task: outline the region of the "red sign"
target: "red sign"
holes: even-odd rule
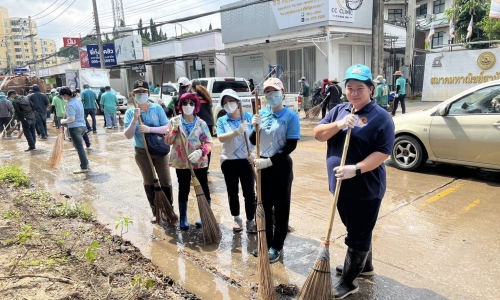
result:
[[[81,67],[82,68],[90,68],[88,54],[86,50],[79,50],[79,56]]]
[[[73,46],[81,47],[81,42],[80,38],[73,38],[63,37],[64,48],[65,47],[75,47]]]

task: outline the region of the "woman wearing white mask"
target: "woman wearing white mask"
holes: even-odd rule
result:
[[[217,135],[220,142],[223,143],[221,157],[221,169],[223,173],[226,184],[230,210],[234,219],[233,232],[240,232],[243,228],[243,223],[240,216],[239,189],[239,181],[241,184],[245,203],[246,223],[247,233],[257,233],[257,228],[254,220],[256,202],[254,184],[254,175],[250,163],[253,163],[253,156],[249,157],[246,145],[247,143],[251,146],[245,139],[244,133],[251,134],[252,128],[250,124],[253,115],[249,113],[243,113],[244,122],[242,122],[241,114],[237,103],[241,103],[241,99],[233,89],[226,89],[221,93],[220,100],[223,107],[227,114],[221,117],[217,121]]]
[[[165,139],[166,144],[172,145],[170,156],[171,164],[176,170],[179,187],[179,195],[178,195],[180,218],[180,230],[189,230],[189,224],[187,218],[187,205],[190,188],[191,178],[191,173],[189,167],[188,160],[191,162],[196,176],[202,187],[205,196],[210,206],[211,201],[207,175],[208,163],[208,154],[211,150],[213,145],[210,131],[206,123],[198,117],[194,115],[199,112],[201,104],[199,99],[195,94],[189,93],[184,93],[179,100],[180,115],[171,119],[167,126],[167,133]],[[187,142],[188,156],[186,156],[179,134],[182,134]],[[201,221],[197,220],[196,226],[201,227]]]
[[[262,185],[261,189],[263,206],[265,211],[267,244],[269,248],[269,258],[271,263],[278,261],[283,254],[283,246],[288,230],[291,199],[291,186],[293,179],[293,163],[289,155],[295,150],[297,143],[300,138],[300,123],[298,115],[284,106],[282,102],[285,96],[285,92],[282,82],[276,78],[271,78],[264,82],[264,92],[268,108],[263,109],[251,119],[253,126],[260,125],[260,159],[255,159],[254,164],[255,168],[261,170],[261,179]],[[256,145],[256,135],[254,131],[250,138],[251,143]],[[257,257],[257,249],[251,253]],[[273,231],[273,214],[275,222]]]
[[[149,93],[148,84],[146,81],[138,80],[134,82],[132,94],[138,104],[138,108],[131,107],[126,111],[124,119],[125,130],[124,134],[127,139],[133,139],[133,144],[135,148],[135,160],[141,172],[143,179],[143,183],[146,195],[153,213],[153,217],[150,222],[156,222],[154,201],[155,197],[153,173],[145,149],[142,133],[157,133],[164,134],[167,130],[168,120],[161,106],[148,101]],[[151,155],[152,160],[162,189],[169,201],[172,203],[172,194],[171,179],[169,165],[169,155]],[[139,125],[139,118],[141,118],[143,125]]]

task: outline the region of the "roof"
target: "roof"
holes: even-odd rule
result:
[[[448,19],[444,18],[442,19],[436,20],[425,25],[418,27],[417,26],[417,30],[423,30],[421,31],[430,30],[431,25],[434,24],[435,29],[436,28],[447,27],[449,26],[449,22]]]

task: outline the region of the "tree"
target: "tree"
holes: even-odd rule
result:
[[[476,25],[483,28],[489,40],[500,40],[500,19],[496,19],[487,17],[485,17]],[[486,10],[489,11],[492,3],[488,3]]]
[[[141,34],[141,37],[144,37],[142,29],[143,28],[142,17],[139,21],[138,26],[138,32],[140,36]]]
[[[125,23],[123,19],[120,19],[120,27],[125,27]]]
[[[212,26],[210,22],[209,26],[209,30],[212,30]]]
[[[455,20],[454,25],[455,29],[456,41],[466,43],[467,29],[471,19],[471,13],[474,18],[472,35],[469,41],[486,41],[488,38],[481,24],[480,20],[489,19],[488,14],[487,7],[488,6],[481,1],[475,0],[457,0],[452,7],[446,10],[445,14],[449,22],[455,15]],[[474,44],[467,47],[471,49],[481,49],[488,48],[489,44]]]
[[[150,20],[151,42],[156,42],[161,40],[158,34],[158,32],[154,22],[153,21],[152,17]]]

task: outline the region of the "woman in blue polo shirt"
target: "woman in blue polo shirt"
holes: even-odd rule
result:
[[[252,118],[252,125],[260,124],[260,159],[255,159],[254,164],[256,169],[261,170],[261,181],[262,185],[261,189],[263,206],[265,211],[267,244],[269,248],[269,259],[271,263],[278,261],[283,254],[283,246],[288,230],[291,199],[291,187],[293,179],[293,164],[289,154],[295,150],[297,143],[300,138],[300,124],[298,115],[284,106],[282,102],[285,96],[283,84],[278,78],[270,78],[264,82],[264,93],[269,107],[262,110]],[[256,145],[256,135],[254,131],[250,138],[251,143]],[[257,257],[257,249],[251,253]],[[273,231],[273,215],[275,222]]]
[[[220,97],[221,105],[227,114],[221,117],[217,121],[217,135],[220,142],[223,143],[221,157],[221,169],[223,173],[226,184],[230,209],[232,215],[234,219],[233,231],[238,232],[243,229],[243,223],[240,216],[239,191],[238,184],[240,181],[245,202],[246,224],[247,233],[256,233],[257,230],[254,218],[256,209],[255,183],[254,175],[251,164],[252,159],[248,154],[244,133],[251,134],[252,128],[249,123],[252,121],[252,114],[245,112],[243,114],[244,122],[242,122],[241,114],[237,103],[241,103],[241,99],[233,89],[227,89],[222,92]]]
[[[335,299],[341,299],[358,291],[359,287],[355,280],[358,275],[373,275],[371,248],[372,232],[376,222],[381,202],[386,190],[386,172],[384,162],[391,152],[395,137],[394,124],[388,112],[379,106],[371,97],[374,90],[371,71],[367,66],[356,64],[347,70],[345,82],[346,92],[349,103],[338,105],[322,120],[314,130],[315,137],[318,141],[327,142],[327,166],[330,192],[334,193],[337,179],[343,181],[339,196],[337,208],[342,221],[347,229],[347,236],[344,241],[348,247],[344,265],[336,268],[341,277],[335,287],[336,292]],[[345,166],[339,167],[346,135],[348,128],[352,128]],[[350,113],[354,107],[354,114]]]

